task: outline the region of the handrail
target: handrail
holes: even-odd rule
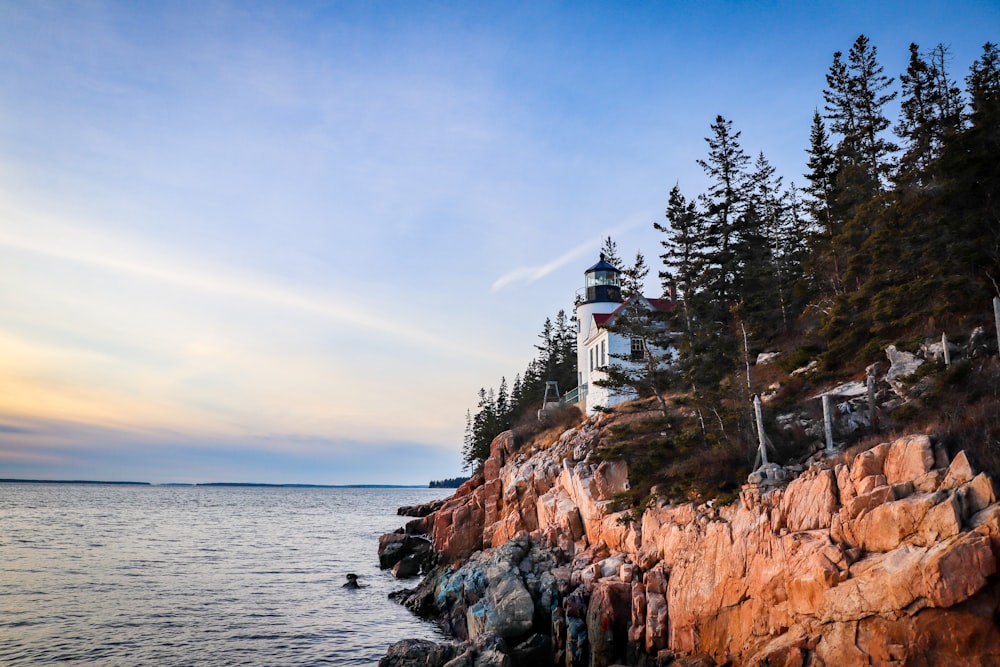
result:
[[[563,397],[563,402],[570,404],[577,404],[584,398],[587,396],[587,384],[583,384],[567,392]]]

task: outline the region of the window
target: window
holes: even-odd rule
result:
[[[602,367],[607,365],[606,354],[605,341],[601,341],[601,352],[600,354],[601,364]]]
[[[631,360],[640,360],[645,358],[646,351],[645,340],[639,336],[635,338],[631,338]]]

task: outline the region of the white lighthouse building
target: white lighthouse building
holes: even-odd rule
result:
[[[603,369],[612,363],[628,363],[629,358],[641,359],[645,352],[644,342],[640,339],[633,340],[628,337],[611,332],[607,327],[625,306],[621,286],[621,270],[607,262],[602,253],[599,261],[585,271],[585,286],[576,307],[576,316],[578,324],[577,341],[577,363],[578,377],[577,402],[588,415],[594,414],[598,407],[611,407],[619,403],[636,398],[635,393],[598,386],[595,382],[608,377]],[[672,300],[654,299],[638,295],[630,298],[641,300],[644,307],[650,310],[669,310],[675,305]]]

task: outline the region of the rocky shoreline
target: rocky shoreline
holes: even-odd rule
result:
[[[595,461],[592,455],[606,417],[597,417],[565,433],[551,446],[518,448],[512,433],[498,435],[482,471],[439,506],[379,543],[382,566],[426,574],[417,588],[401,591],[394,597],[417,614],[438,621],[456,641],[443,645],[409,640],[392,645],[380,666],[592,665],[1000,665],[1000,634],[995,619],[1000,601],[997,561],[1000,550],[1000,509],[992,479],[975,472],[962,451],[952,458],[926,435],[905,436],[853,455],[820,456],[743,487],[738,501],[728,505],[653,503],[638,517],[615,506],[616,496],[629,488],[625,464]]]

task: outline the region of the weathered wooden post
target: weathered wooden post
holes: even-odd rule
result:
[[[759,449],[762,465],[766,465],[769,463],[767,458],[766,447],[766,438],[763,423],[761,402],[758,395],[754,395],[754,406],[759,442]]]
[[[822,402],[824,417],[824,426],[826,442],[826,450],[828,454],[833,452],[833,438],[832,423],[831,402],[831,398],[829,394],[824,394],[822,397]]]
[[[993,297],[993,303],[995,318],[995,322],[996,332],[998,344],[998,355],[1000,355],[1000,297]]]
[[[950,367],[951,363],[951,359],[947,335],[943,332],[941,338],[943,350],[943,356],[946,367]]]
[[[875,425],[877,420],[876,415],[875,390],[875,375],[872,368],[868,370],[867,377],[867,389],[869,412],[870,417],[869,421],[871,426]]]

